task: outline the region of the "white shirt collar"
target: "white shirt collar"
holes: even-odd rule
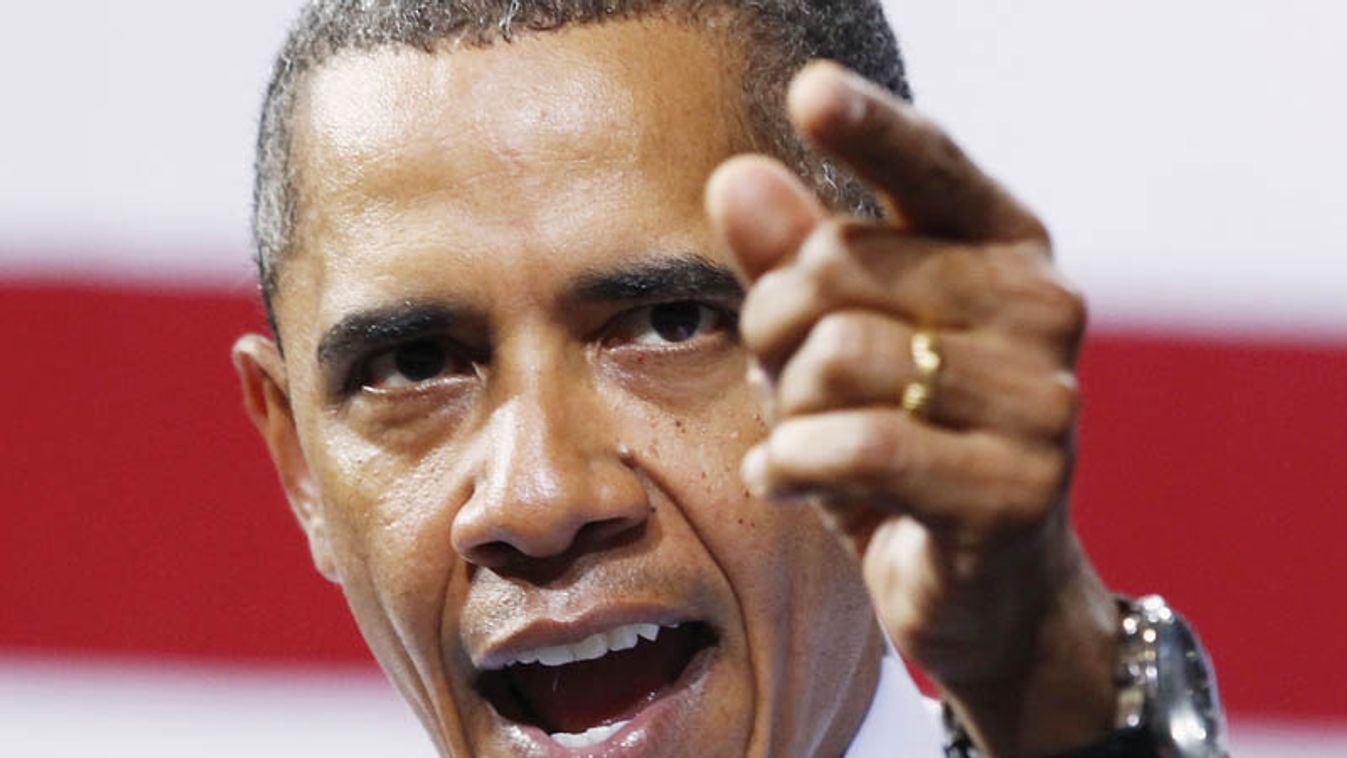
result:
[[[943,736],[938,703],[923,697],[900,658],[890,647],[882,658],[880,679],[868,712],[846,754],[846,758],[936,758],[943,755]]]

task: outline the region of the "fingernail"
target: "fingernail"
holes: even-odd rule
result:
[[[752,389],[764,414],[769,421],[774,417],[775,395],[770,378],[755,361],[748,370],[746,376],[746,381]]]
[[[842,111],[842,119],[847,125],[854,126],[862,123],[866,118],[868,110],[868,100],[856,86],[855,75],[848,72],[838,78],[840,87],[844,93],[844,107]]]
[[[746,371],[746,378],[749,383],[755,387],[764,388],[768,387],[768,378],[766,373],[756,361],[751,363]]]
[[[834,62],[817,63],[790,92],[790,107],[793,114],[810,114],[816,117],[823,114],[831,126],[844,128],[856,126],[865,120],[869,107],[868,100],[862,89],[861,78]]]
[[[758,445],[751,449],[744,457],[741,464],[741,477],[745,485],[754,497],[765,497],[767,493],[767,482],[768,454],[764,445]]]
[[[832,101],[830,106],[841,122],[847,125],[860,124],[867,117],[869,102],[864,92],[865,80],[855,73],[839,65],[830,66],[830,77],[828,97]]]

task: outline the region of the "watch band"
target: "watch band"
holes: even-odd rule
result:
[[[1050,758],[1227,758],[1224,720],[1210,663],[1194,631],[1156,594],[1133,601],[1119,597],[1120,623],[1118,646],[1118,713],[1115,731],[1099,743],[1055,755]],[[982,758],[973,741],[948,704],[943,707],[946,758]]]

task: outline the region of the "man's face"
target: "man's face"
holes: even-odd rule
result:
[[[702,212],[703,183],[718,163],[749,146],[735,57],[706,33],[670,23],[645,20],[531,35],[508,44],[428,54],[397,49],[339,57],[311,75],[298,105],[295,149],[302,197],[295,256],[285,264],[276,306],[284,344],[285,413],[303,455],[277,458],[322,570],[340,584],[373,651],[446,753],[572,756],[549,733],[611,735],[602,755],[740,755],[840,753],[870,699],[880,645],[858,571],[810,511],[753,501],[736,475],[739,460],[764,431],[734,323],[740,297],[728,256]]]

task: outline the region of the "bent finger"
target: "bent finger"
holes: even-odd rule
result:
[[[892,514],[909,514],[933,529],[953,529],[984,534],[1040,523],[1059,500],[1068,470],[1065,454],[1055,447],[1024,445],[995,434],[954,432],[927,425],[899,410],[864,409],[797,417],[779,423],[771,435],[744,459],[743,474],[746,484],[756,493],[778,496],[808,494],[862,503]]]
[[[987,429],[1025,438],[1060,439],[1073,429],[1079,404],[1074,375],[1055,367],[1049,360],[993,334],[977,332],[939,332],[941,365],[930,381],[930,402],[924,415],[930,423],[955,429]],[[864,407],[899,407],[906,386],[917,379],[912,343],[917,330],[911,325],[874,312],[846,311],[832,313],[820,320],[782,370],[773,402],[779,418]]]
[[[913,237],[892,229],[864,223],[830,220],[819,225],[802,247],[796,262],[769,272],[748,292],[741,314],[740,325],[745,344],[774,372],[800,344],[814,323],[829,311],[851,308],[878,310],[927,327],[964,328],[977,324],[1003,305],[991,284],[993,262],[979,252],[935,240]]]
[[[792,256],[816,225],[826,217],[824,209],[798,178],[779,162],[764,156],[748,155],[730,159],[720,166],[708,181],[705,197],[706,209],[713,223],[734,254],[743,273],[750,283]]]

